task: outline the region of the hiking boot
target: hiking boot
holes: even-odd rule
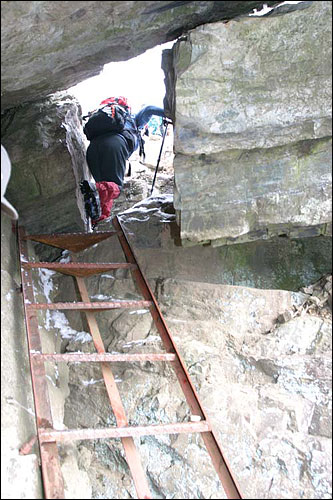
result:
[[[80,189],[83,196],[84,201],[84,205],[87,217],[89,217],[93,220],[99,219],[101,215],[101,208],[99,196],[98,191],[94,185],[86,180],[80,181]]]

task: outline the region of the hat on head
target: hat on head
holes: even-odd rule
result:
[[[18,219],[18,214],[14,207],[5,199],[4,195],[6,191],[7,185],[9,181],[11,173],[11,163],[7,152],[3,145],[1,145],[1,209],[14,220]]]

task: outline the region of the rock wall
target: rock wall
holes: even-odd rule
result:
[[[12,230],[12,223],[8,216],[1,214],[1,359],[1,492],[1,498],[13,499],[24,498],[43,498],[42,486],[37,446],[35,443],[28,455],[20,454],[20,449],[36,432],[35,414],[28,355],[28,350],[24,317],[22,297],[20,290],[20,270],[18,264],[18,251],[15,233]]]
[[[2,116],[2,143],[5,147],[10,157],[12,164],[12,171],[6,194],[8,198],[18,211],[20,216],[20,224],[25,225],[28,233],[69,232],[82,230],[84,226],[84,215],[82,198],[79,188],[79,182],[83,177],[87,177],[87,166],[85,160],[85,149],[81,121],[81,107],[74,97],[65,93],[59,93],[38,103],[27,104],[7,112]]]
[[[1,487],[1,498],[12,499],[39,499],[44,498],[38,443],[36,442],[28,449],[26,445],[36,434],[36,419],[29,362],[28,347],[22,295],[20,286],[21,282],[16,235],[9,217],[1,214],[1,379],[1,470],[2,474]],[[47,385],[51,404],[53,424],[55,429],[63,429],[65,399],[69,395],[68,382],[69,371],[65,363],[45,363]],[[91,487],[85,473],[79,471],[75,451],[66,446],[61,449],[62,472],[66,486],[66,498],[91,498]],[[57,291],[57,282],[48,287],[56,273],[44,269],[32,270],[34,295],[36,302],[50,302]],[[62,330],[62,336],[50,327],[49,311],[38,314],[39,328],[43,353],[60,352],[65,329]],[[30,261],[40,260],[35,253],[37,245],[28,243]],[[73,283],[68,283],[68,293],[75,293]]]
[[[169,95],[167,101],[175,120],[175,206],[181,228],[182,242],[213,242],[215,246],[264,239],[283,234],[293,238],[321,234],[331,234],[331,116],[331,2],[314,2],[308,8],[285,15],[243,19],[226,23],[217,23],[197,28],[181,39],[165,57],[164,64]]]

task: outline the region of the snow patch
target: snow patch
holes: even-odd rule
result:
[[[273,7],[268,7],[267,3],[266,5],[265,3],[260,11],[259,11],[255,8],[254,10],[253,8],[253,13],[250,13],[249,16],[262,16],[271,11],[272,9],[273,11]]]
[[[41,269],[38,269],[40,285],[41,285],[42,289],[48,303],[51,303],[50,295],[53,290],[52,276],[57,273],[54,271],[47,269],[39,268]]]
[[[129,348],[134,346],[135,345],[141,345],[150,344],[158,342],[161,342],[161,338],[158,336],[151,336],[146,339],[141,340],[131,341],[123,345],[123,348]]]
[[[69,339],[73,341],[83,343],[88,342],[92,340],[92,338],[90,334],[84,331],[79,332],[70,327],[68,320],[65,315],[65,314],[59,311],[52,311],[49,316],[45,325],[48,330],[53,324],[53,327],[59,330],[60,334],[63,339]]]
[[[137,310],[129,312],[129,314],[144,314],[149,312],[148,310],[144,309],[141,310],[140,308],[139,310]]]
[[[61,263],[67,263],[71,262],[71,256],[69,251],[68,250],[64,250],[62,253],[62,258],[58,261]]]
[[[108,300],[113,300],[113,297],[112,296],[108,296],[100,294],[96,294],[98,295],[94,295],[90,297],[93,298],[101,300],[110,301]]]
[[[54,381],[51,376],[47,375],[46,374],[46,378],[51,382],[54,387],[57,387],[56,383]]]

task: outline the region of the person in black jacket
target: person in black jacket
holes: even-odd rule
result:
[[[140,132],[150,120],[151,116],[155,115],[165,117],[164,109],[154,106],[146,106],[135,115],[129,115],[126,121],[124,131],[117,133],[109,132],[92,139],[87,149],[86,158],[89,169],[95,181],[99,193],[102,212],[101,217],[92,223],[96,223],[110,216],[113,200],[119,196],[123,185],[126,169],[126,162],[133,153],[139,147],[141,138]]]
[[[146,106],[134,116],[132,115],[127,118],[124,130],[119,133],[107,133],[99,136],[92,139],[88,147],[86,157],[88,166],[95,182],[107,181],[116,183],[121,189],[123,184],[126,168],[126,162],[128,159],[139,146],[140,141],[139,134],[141,129],[149,122],[150,118],[154,115],[165,117],[164,109],[154,106]]]

